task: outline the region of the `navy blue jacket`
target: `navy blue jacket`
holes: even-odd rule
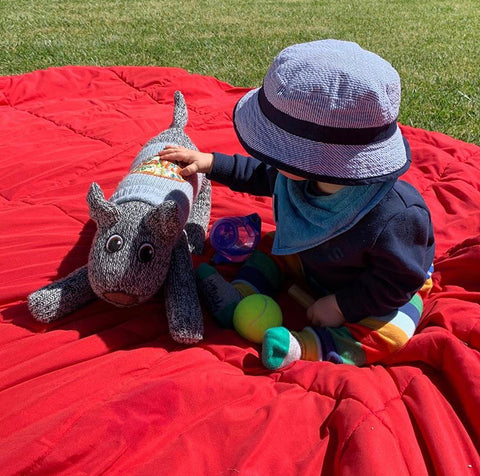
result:
[[[347,321],[356,322],[368,316],[383,316],[407,303],[425,282],[427,273],[433,261],[435,245],[430,213],[422,197],[416,189],[404,181],[397,181],[384,198],[354,226],[342,234],[314,248],[299,253],[305,277],[318,296],[334,293],[340,308]],[[260,196],[272,196],[278,171],[255,158],[238,155],[231,156],[215,153],[213,169],[208,178],[224,184],[233,190]]]

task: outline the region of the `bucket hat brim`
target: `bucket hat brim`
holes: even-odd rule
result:
[[[273,123],[263,114],[258,99],[260,88],[250,91],[239,100],[235,108],[233,120],[236,133],[242,145],[248,154],[276,168],[308,179],[343,185],[362,185],[393,180],[407,171],[411,162],[410,149],[397,124],[394,133],[384,140],[367,144],[351,145],[319,142],[290,133]]]

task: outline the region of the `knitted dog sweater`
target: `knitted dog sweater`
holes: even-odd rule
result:
[[[180,175],[181,168],[176,164],[160,159],[157,154],[168,145],[164,142],[155,142],[150,141],[140,151],[134,161],[127,176],[121,181],[110,200],[116,204],[120,204],[131,201],[139,201],[147,203],[155,207],[167,200],[174,200],[178,206],[179,218],[182,224],[186,222],[190,214],[193,202],[199,193],[203,178],[203,174],[194,174],[185,178]]]

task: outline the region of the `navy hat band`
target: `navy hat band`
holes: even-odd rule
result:
[[[365,145],[370,144],[388,139],[394,135],[397,129],[397,120],[382,126],[365,128],[342,128],[319,125],[311,122],[295,118],[281,111],[270,103],[265,94],[263,87],[258,90],[258,103],[263,114],[274,124],[283,130],[294,135],[317,142],[330,144],[353,145]]]

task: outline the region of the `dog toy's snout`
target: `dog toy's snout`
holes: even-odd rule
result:
[[[110,292],[108,293],[104,293],[103,296],[104,299],[113,304],[119,306],[130,306],[134,305],[138,303],[138,298],[135,296],[130,294],[119,292]]]

